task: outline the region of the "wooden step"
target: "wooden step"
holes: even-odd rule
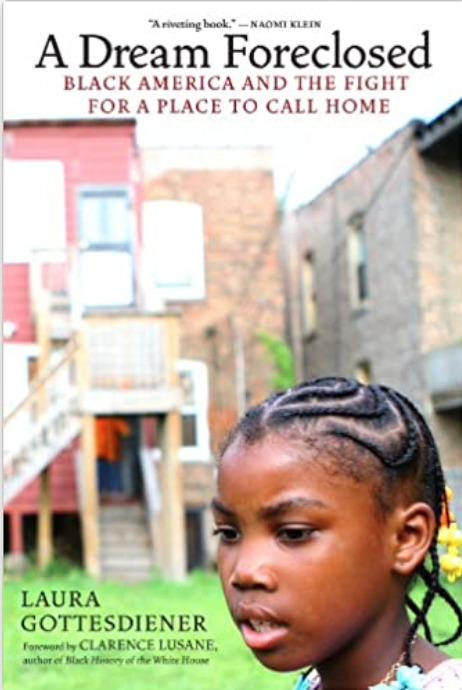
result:
[[[118,522],[142,522],[145,518],[145,512],[143,508],[140,504],[136,503],[134,504],[110,505],[100,505],[100,520],[102,524]]]
[[[123,570],[119,572],[114,571],[106,572],[102,571],[101,575],[102,579],[106,580],[110,580],[118,582],[130,584],[135,583],[140,583],[150,579],[152,575],[152,572],[147,573],[143,571],[131,571]]]
[[[153,563],[150,538],[145,508],[140,504],[104,505],[100,506],[100,550],[101,578],[127,582],[135,582],[149,579],[152,575]]]
[[[102,553],[125,553],[129,554],[144,553],[150,553],[150,545],[149,540],[144,538],[135,538],[118,543],[115,541],[111,541],[101,540],[101,549]]]
[[[134,570],[143,569],[148,569],[152,567],[152,560],[149,553],[143,554],[130,555],[129,557],[125,554],[115,553],[117,554],[105,554],[101,559],[101,565],[103,569],[136,569]]]

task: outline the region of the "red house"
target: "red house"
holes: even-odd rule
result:
[[[77,551],[81,546],[86,569],[96,575],[122,574],[127,561],[139,564],[138,574],[144,574],[155,564],[169,575],[180,578],[184,570],[184,532],[181,488],[176,467],[180,442],[177,316],[147,308],[139,278],[141,261],[141,223],[140,168],[133,120],[76,121],[5,123],[5,177],[4,333],[5,403],[4,510],[6,518],[6,550],[17,555],[24,553],[33,532],[38,541],[38,556],[42,565],[52,556],[53,540],[60,539]],[[107,506],[100,500],[96,467],[97,441],[94,420],[121,418],[129,425],[128,437],[120,439],[123,462],[118,469],[127,504]],[[115,553],[113,535],[118,519],[131,526],[126,544]],[[161,463],[154,460],[151,418],[156,418],[164,450]]]

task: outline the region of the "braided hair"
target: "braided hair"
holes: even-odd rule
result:
[[[393,508],[395,499],[405,493],[413,500],[425,501],[432,509],[438,526],[443,513],[449,514],[443,473],[436,444],[426,421],[412,402],[403,395],[384,385],[362,385],[356,380],[337,377],[326,377],[303,383],[286,391],[277,393],[261,404],[250,409],[230,434],[223,447],[221,455],[234,443],[253,445],[269,434],[280,434],[313,447],[323,443],[322,436],[329,436],[341,452],[334,454],[336,471],[343,471],[357,481],[376,480],[378,508],[384,515]],[[462,634],[462,611],[456,601],[440,582],[439,575],[440,570],[437,546],[436,530],[428,552],[428,564],[421,564],[414,575],[421,578],[426,588],[422,603],[418,604],[407,594],[405,603],[414,616],[404,647],[405,663],[411,665],[411,647],[420,626],[429,641],[439,646],[452,643]],[[437,595],[441,597],[453,611],[457,620],[457,627],[453,635],[442,641],[434,642],[428,619],[429,611]],[[356,452],[351,454],[351,443],[355,444]],[[350,452],[345,452],[346,444],[350,444]]]

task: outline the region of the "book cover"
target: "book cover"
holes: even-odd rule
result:
[[[462,110],[458,66],[462,63],[461,8],[458,2],[298,2],[5,2],[4,7],[4,474],[3,684],[6,690],[145,689],[231,690],[291,688],[298,675],[272,673],[258,664],[231,621],[220,587],[210,503],[214,495],[215,464],[224,438],[248,406],[297,381],[332,373],[395,385],[419,404],[436,433],[457,517],[462,520],[461,411],[461,144]],[[448,649],[452,656],[462,657],[460,641]],[[444,608],[434,614],[444,629]]]

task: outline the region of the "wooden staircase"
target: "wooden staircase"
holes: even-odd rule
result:
[[[184,506],[178,454],[181,443],[181,392],[177,369],[179,354],[179,315],[171,313],[156,314],[131,310],[114,313],[84,313],[66,347],[58,353],[56,349],[60,337],[67,337],[70,317],[66,315],[54,338],[47,295],[42,292],[36,300],[36,326],[40,376],[32,385],[27,397],[4,421],[4,455],[3,464],[4,506],[8,504],[35,478],[40,477],[38,512],[38,557],[41,566],[49,562],[53,551],[53,509],[49,465],[79,436],[80,442],[76,457],[77,485],[85,568],[92,576],[132,581],[147,579],[151,576],[154,556],[158,567],[166,577],[182,580],[186,573]],[[95,417],[108,415],[155,415],[158,419],[159,441],[162,451],[158,478],[153,458],[143,464],[143,483],[147,516],[140,505],[110,506],[99,505],[96,466]],[[64,301],[62,311],[66,314],[67,307]]]
[[[136,582],[148,580],[152,577],[153,565],[150,534],[149,536],[147,517],[143,506],[138,502],[118,505],[100,505],[99,514],[99,526],[101,575],[102,579],[114,580],[126,582]]]
[[[27,397],[4,421],[3,495],[4,506],[10,502],[62,452],[81,433],[81,418],[77,410],[78,393],[75,377],[75,366],[76,348],[72,343],[59,356],[43,377],[34,383]]]

